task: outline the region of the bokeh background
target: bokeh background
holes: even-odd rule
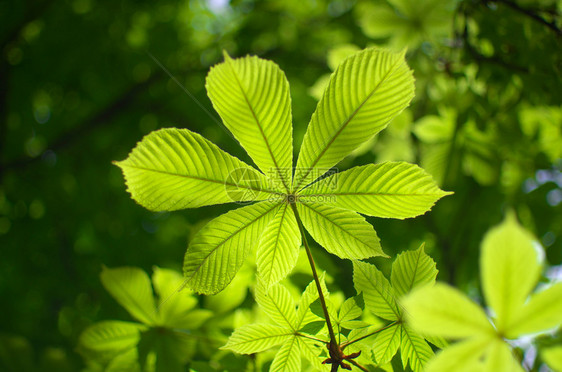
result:
[[[562,0],[390,0],[386,1],[324,0],[186,0],[182,1],[8,0],[0,4],[0,371],[76,371],[85,363],[76,351],[78,335],[89,325],[102,319],[127,319],[131,318],[104,290],[98,277],[103,266],[136,266],[151,272],[153,265],[180,270],[189,237],[212,218],[234,207],[229,205],[168,213],[152,213],[135,204],[126,192],[121,172],[110,162],[124,159],[138,140],[151,131],[163,127],[188,128],[217,143],[221,148],[251,164],[251,159],[212,117],[217,117],[205,93],[205,77],[210,66],[221,61],[223,49],[235,57],[252,53],[274,61],[286,72],[291,89],[296,152],[328,75],[346,55],[369,46],[383,46],[397,50],[408,48],[407,58],[416,78],[416,96],[410,108],[393,121],[387,130],[340,163],[337,168],[388,160],[416,162],[433,174],[444,190],[455,191],[424,217],[403,221],[368,218],[380,235],[384,250],[392,255],[426,242],[426,250],[437,262],[439,277],[478,297],[478,249],[483,234],[511,208],[545,248],[549,276],[562,261]],[[351,264],[318,252],[319,260],[343,292],[352,296]],[[385,271],[391,261],[374,260]]]

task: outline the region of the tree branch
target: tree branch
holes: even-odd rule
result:
[[[532,10],[523,8],[517,4],[511,1],[507,0],[493,0],[493,2],[503,4],[524,15],[540,23],[554,31],[558,36],[562,36],[562,30],[558,28],[555,22],[549,22],[539,15]]]

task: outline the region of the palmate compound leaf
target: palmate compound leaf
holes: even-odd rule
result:
[[[133,199],[146,208],[153,211],[169,211],[237,201],[251,201],[269,198],[270,194],[262,191],[266,189],[267,181],[265,176],[243,162],[221,150],[215,145],[198,134],[185,129],[166,128],[153,132],[144,137],[131,152],[126,160],[114,163],[122,169],[129,191]]]
[[[414,95],[414,81],[411,70],[407,66],[403,53],[391,53],[383,49],[371,48],[355,54],[344,60],[332,75],[329,84],[312,117],[303,142],[297,163],[293,190],[299,190],[321,175],[316,172],[331,168],[361,144],[386,127],[389,121],[407,107]]]
[[[249,252],[253,251],[268,223],[272,220],[282,204],[266,201],[233,210],[216,218],[203,227],[191,240],[185,255],[183,268],[185,280],[190,287],[199,293],[212,294],[219,292],[229,284],[243,263],[246,256]]]
[[[299,230],[295,216],[289,204],[286,203],[282,205],[273,219],[268,225],[263,234],[258,246],[257,255],[257,260],[256,260],[259,276],[266,289],[278,282],[289,274],[297,262],[301,241],[301,234]]]
[[[304,202],[320,199],[323,203],[354,211],[371,216],[402,219],[418,216],[428,211],[443,196],[450,194],[439,189],[431,176],[418,166],[402,162],[387,162],[380,164],[373,164],[355,167],[349,170],[334,174],[312,185],[301,192],[299,198]]]
[[[245,354],[260,352],[281,344],[281,346],[272,363],[270,371],[300,371],[301,356],[305,357],[318,369],[325,370],[319,362],[319,353],[318,342],[302,336],[308,323],[320,319],[309,311],[309,306],[319,297],[314,281],[307,286],[299,301],[297,309],[289,291],[280,284],[276,284],[266,290],[262,283],[258,283],[255,295],[256,301],[271,319],[274,324],[253,324],[244,326],[235,330],[224,347],[222,348]],[[326,295],[328,294],[322,277],[321,284]]]
[[[284,73],[275,63],[252,56],[248,56],[237,59],[232,59],[224,52],[225,61],[212,67],[207,77],[206,88],[214,107],[221,117],[225,125],[233,134],[261,170],[278,182],[278,189],[288,193],[291,186],[292,157],[293,153],[292,147],[291,102],[289,91],[289,85]]]
[[[305,202],[298,202],[297,208],[303,224],[314,239],[329,252],[336,255],[341,258],[356,259],[361,259],[376,256],[386,256],[382,250],[378,236],[372,226],[361,216],[355,212],[333,207],[329,205],[321,203]]]
[[[404,368],[409,364],[413,371],[421,371],[426,363],[433,355],[433,351],[424,338],[438,346],[442,346],[446,343],[438,337],[427,337],[418,333],[403,322],[403,310],[400,303],[401,297],[417,287],[430,287],[434,283],[437,272],[434,261],[423,251],[423,244],[418,250],[403,252],[393,263],[391,276],[392,286],[382,273],[373,265],[358,261],[354,261],[354,282],[357,292],[361,292],[365,300],[366,308],[379,317],[398,322],[390,325],[375,336],[375,344],[373,348],[373,355],[379,365],[383,365],[389,362],[400,348],[402,361]]]

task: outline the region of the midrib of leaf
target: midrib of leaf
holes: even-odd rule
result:
[[[363,241],[357,238],[346,230],[341,228],[340,226],[325,216],[321,213],[320,213],[306,203],[305,202],[301,202],[300,204],[306,207],[314,212],[325,220],[330,222],[331,224],[335,226],[346,234],[351,237],[356,241],[360,243],[364,246],[369,247],[369,245]],[[345,247],[337,240],[334,240],[336,243],[337,241],[341,248]],[[325,229],[323,230],[329,235],[327,230]]]
[[[247,97],[244,87],[241,83],[229,57],[228,64],[231,69],[236,80],[241,90],[245,100],[250,110],[258,128],[262,137],[264,140],[269,154],[280,177],[286,190],[289,194],[289,188],[285,182],[285,179],[281,173],[280,167],[278,165],[275,157],[272,152],[271,147],[267,138],[264,132],[261,124],[255,113],[255,111],[252,105]]]
[[[196,268],[191,276],[186,281],[190,281],[198,271],[212,253],[213,253],[220,247],[240,232],[248,227],[280,205],[282,203],[273,204],[273,207],[267,210],[263,213],[256,217],[248,223],[229,235],[227,238],[220,243],[207,254]]]
[[[420,256],[421,258],[421,249],[420,252],[417,256],[416,258],[415,267],[412,277],[411,282],[409,288],[410,291],[413,287],[414,282],[418,267]]]
[[[404,331],[417,359],[420,363],[421,365],[421,358],[414,343],[411,338],[408,331],[405,327],[401,325],[401,326]],[[411,364],[413,364],[413,361],[410,360],[410,368],[411,367],[413,367]],[[413,371],[414,368],[412,368]]]
[[[387,304],[395,315],[396,315],[397,319],[400,319],[401,315],[399,310],[397,310],[393,304],[387,301],[385,295],[387,295],[390,297],[394,297],[389,293],[383,293],[383,291],[379,291],[376,285],[374,285],[375,284],[374,282],[373,287],[375,290]],[[364,277],[371,283],[370,277],[366,275],[366,272],[362,270],[361,265],[353,265],[356,267],[360,270],[362,271]]]
[[[207,182],[221,184],[239,188],[255,191],[262,192],[267,192],[273,194],[280,195],[284,194],[277,191],[265,189],[253,188],[249,186],[240,185],[224,181],[200,177],[181,174],[175,173],[143,167],[138,166],[134,165],[122,164],[122,166],[141,170],[156,173],[173,176],[185,178],[198,180]]]
[[[352,196],[406,196],[410,197],[417,196],[440,196],[444,193],[428,193],[418,194],[410,193],[406,194],[400,193],[391,193],[359,192],[333,192],[331,193],[326,193],[304,194],[299,194],[303,197],[307,197],[324,196],[329,195]]]
[[[398,63],[395,62],[392,66],[387,72],[384,77],[373,89],[369,94],[346,120],[320,153],[316,158],[312,164],[308,169],[303,177],[299,181],[298,185],[293,189],[297,191],[315,166],[335,140],[353,119],[364,105],[373,95],[379,88],[382,83],[394,72],[395,68]],[[397,62],[401,62],[401,59],[397,59]]]
[[[269,277],[271,277],[272,270],[273,266],[273,262],[275,261],[275,257],[277,252],[277,249],[279,238],[281,231],[281,225],[279,229],[277,229],[277,235],[275,241],[275,246],[273,255],[270,266],[271,266],[269,272],[270,273]],[[286,204],[284,208],[282,217],[281,218],[281,224],[282,226],[283,222],[286,212],[288,208],[288,204]]]
[[[278,337],[283,336],[290,336],[294,334],[292,333],[280,333],[282,334],[269,335],[253,338],[249,340],[242,341],[235,343],[238,345],[247,344],[245,343],[255,342],[261,340],[266,340],[266,339]]]
[[[400,326],[396,325],[398,326],[394,326],[394,331],[391,338],[389,339],[392,341],[397,335],[396,333],[399,332],[398,334],[399,337],[400,335]],[[383,355],[384,355],[387,353],[390,346],[392,342],[390,342],[389,342],[384,350]]]

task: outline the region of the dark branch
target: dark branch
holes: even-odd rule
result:
[[[493,0],[497,3],[503,4],[524,15],[540,23],[554,31],[558,36],[562,36],[562,30],[558,28],[555,22],[549,22],[539,15],[534,11],[530,9],[526,9],[521,7],[517,4],[511,1],[507,0]]]

